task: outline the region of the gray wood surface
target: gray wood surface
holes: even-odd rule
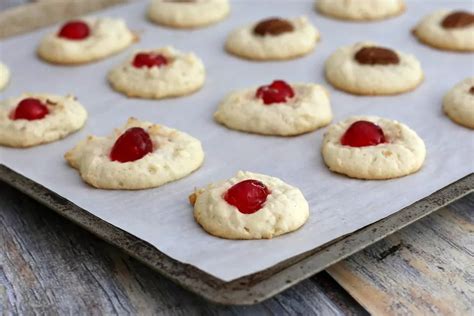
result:
[[[409,314],[436,315],[474,315],[474,192],[462,199],[409,226],[328,269],[329,274],[335,278],[348,292],[370,312],[374,314],[404,315]]]
[[[70,314],[118,314],[122,315],[133,314],[193,315],[236,314],[262,315],[273,314],[327,315],[366,314],[364,310],[349,296],[325,273],[316,276],[261,304],[249,307],[218,306],[207,302],[173,284],[145,266],[75,225],[11,187],[0,181],[0,315],[19,314],[23,315],[40,314],[57,315]]]

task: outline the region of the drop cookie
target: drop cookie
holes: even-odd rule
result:
[[[346,20],[365,21],[380,20],[399,15],[405,11],[405,4],[403,0],[362,0],[364,1],[356,0],[316,0],[316,6],[317,10],[324,15],[335,18]]]
[[[227,39],[226,46],[226,50],[232,54],[244,58],[254,60],[285,60],[299,57],[307,54],[313,50],[319,38],[319,31],[310,23],[306,17],[300,17],[292,19],[271,18],[239,28],[230,33]]]
[[[366,179],[390,179],[409,175],[419,170],[424,163],[426,152],[424,141],[413,130],[398,121],[371,116],[358,116],[349,118],[341,122],[330,126],[324,136],[322,150],[323,159],[331,171],[349,176],[353,178]]]
[[[194,28],[206,26],[223,20],[230,12],[229,0],[152,0],[152,1],[148,9],[148,16],[151,21],[161,25],[177,28]]]
[[[0,62],[0,91],[4,89],[8,83],[10,79],[10,72],[7,66],[4,64]]]
[[[0,145],[15,147],[29,147],[51,142],[61,139],[81,129],[85,123],[87,118],[87,112],[74,96],[61,96],[49,94],[35,94],[27,93],[18,97],[10,98],[0,102]]]
[[[325,64],[325,74],[328,81],[335,87],[339,89],[353,94],[362,95],[390,95],[402,93],[410,91],[416,88],[423,80],[423,72],[420,63],[415,56],[387,48],[381,47],[374,43],[368,42],[361,42],[350,46],[346,46],[338,49],[329,57]]]
[[[163,126],[130,118],[124,127],[116,130],[108,137],[89,136],[65,154],[65,159],[71,166],[79,171],[80,175],[85,182],[97,188],[106,189],[126,189],[131,190],[153,188],[183,178],[199,168],[203,162],[204,153],[199,140],[183,132]]]
[[[447,116],[452,120],[457,123],[464,126],[469,128],[474,129],[474,77],[472,77],[464,80],[456,85],[444,96],[443,103],[443,109]]]
[[[465,11],[460,11],[440,10],[432,13],[423,18],[415,28],[412,33],[422,42],[432,47],[444,50],[457,51],[463,51],[470,52],[474,51],[474,16],[472,13]]]
[[[281,80],[277,80],[272,83],[258,88],[251,88],[233,92],[222,101],[214,115],[216,121],[232,129],[266,135],[291,136],[309,132],[329,124],[332,118],[332,114],[328,92],[321,86],[314,84],[289,84]]]
[[[38,48],[38,54],[42,59],[51,63],[68,65],[88,63],[99,60],[122,51],[136,41],[137,37],[127,27],[124,20],[113,18],[105,18],[87,17],[80,20],[73,20],[66,23],[56,32],[46,35],[41,41]]]
[[[207,232],[212,235],[228,239],[267,239],[297,230],[306,222],[309,216],[309,206],[301,191],[277,178],[261,174],[239,171],[234,177],[224,181],[209,185],[202,189],[196,190],[189,199],[194,208],[194,218],[203,228]]]
[[[114,89],[130,97],[135,97],[153,99],[157,99],[187,95],[195,92],[201,88],[205,81],[205,68],[203,63],[195,54],[181,52],[171,47],[166,47],[157,49],[142,51],[136,53],[130,57],[123,63],[110,71],[108,77],[109,82]]]

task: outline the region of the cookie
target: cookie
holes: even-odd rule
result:
[[[444,96],[443,103],[443,109],[447,116],[457,123],[464,126],[469,128],[474,129],[474,76],[466,79],[459,83],[453,88]]]
[[[38,55],[47,62],[58,64],[80,64],[87,63],[99,60],[119,52],[131,45],[138,38],[127,27],[123,19],[88,17],[80,20],[69,21],[62,26],[59,31],[46,35],[41,41],[38,48]]]
[[[152,0],[152,1],[148,9],[148,16],[151,21],[158,24],[176,28],[194,28],[206,26],[223,20],[230,12],[229,0]]]
[[[253,60],[285,60],[299,57],[307,54],[313,50],[319,38],[319,31],[313,26],[310,23],[306,17],[301,17],[292,19],[272,18],[238,28],[229,34],[225,47],[228,52],[240,57]]]
[[[29,147],[51,142],[61,139],[81,129],[85,123],[87,118],[87,112],[74,96],[61,96],[49,94],[38,94],[26,93],[18,97],[10,98],[0,102],[0,145],[15,147]]]
[[[474,51],[474,16],[471,12],[463,11],[439,10],[424,17],[414,29],[413,33],[421,42],[437,49],[453,51],[461,51],[470,52]]]
[[[405,8],[404,0],[366,0],[362,1],[358,0],[316,0],[316,8],[320,13],[330,17],[346,20],[363,21],[368,21],[385,19],[391,17],[396,16],[404,12]]]
[[[124,127],[115,130],[113,134],[107,137],[89,136],[64,155],[70,166],[78,170],[83,180],[92,186],[103,189],[126,189],[131,190],[153,188],[185,177],[200,167],[204,158],[204,153],[199,140],[183,132],[160,125],[138,120],[134,118],[130,118]]]
[[[135,97],[153,99],[157,99],[187,95],[197,91],[203,86],[205,79],[205,69],[203,63],[195,54],[181,52],[171,47],[166,47],[157,49],[142,51],[136,53],[130,57],[123,63],[110,71],[108,77],[109,82],[114,89],[130,97]]]
[[[288,136],[302,134],[312,131],[329,124],[332,118],[329,96],[324,88],[315,84],[288,84],[280,79],[269,85],[232,92],[222,101],[214,115],[216,121],[232,129],[266,135]]]
[[[8,83],[10,78],[10,72],[7,66],[1,63],[0,64],[0,91],[4,89]]]
[[[232,178],[215,184],[211,184],[204,188],[195,191],[189,199],[194,208],[194,218],[209,234],[228,239],[267,239],[297,230],[307,221],[309,214],[309,206],[301,191],[277,178],[261,174],[240,171]]]
[[[412,129],[397,121],[373,116],[356,116],[330,126],[324,136],[322,150],[323,159],[331,171],[343,174],[353,178],[366,179],[388,179],[400,177],[416,172],[422,167],[426,154],[425,143]]]
[[[325,64],[325,71],[326,79],[335,87],[339,89],[353,94],[364,95],[390,95],[402,93],[415,89],[423,80],[423,72],[421,68],[420,63],[415,56],[398,51],[378,46],[377,44],[369,42],[361,42],[353,45],[340,48],[335,51],[328,59]]]

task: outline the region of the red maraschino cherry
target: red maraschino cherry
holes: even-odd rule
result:
[[[228,203],[238,208],[239,211],[244,214],[251,214],[256,212],[261,209],[263,205],[266,201],[267,197],[271,192],[262,182],[255,180],[245,180],[234,185],[225,193],[224,198]]]
[[[86,38],[90,35],[90,29],[88,25],[84,22],[82,21],[76,20],[74,21],[70,21],[64,24],[61,28],[58,34],[59,37],[65,38],[71,40],[82,40]]]
[[[269,85],[259,87],[256,93],[256,98],[261,98],[266,105],[277,103],[281,103],[285,102],[290,98],[294,97],[294,92],[291,86],[282,80],[275,80]]]
[[[153,145],[149,135],[143,128],[138,127],[134,127],[126,130],[116,141],[110,153],[110,159],[113,161],[126,162],[135,161],[142,158],[147,154],[153,151]]]
[[[168,61],[166,57],[160,54],[150,53],[139,53],[135,55],[133,62],[133,66],[137,68],[147,67],[150,68],[156,66],[156,67],[160,67],[165,65],[169,62]]]
[[[12,119],[16,120],[20,119],[33,120],[41,119],[45,117],[49,112],[47,106],[37,99],[33,98],[26,98],[19,102],[17,106],[11,116]]]
[[[367,121],[356,121],[348,128],[344,134],[341,139],[341,144],[346,146],[357,147],[374,146],[386,142],[385,136],[381,127],[371,122]]]

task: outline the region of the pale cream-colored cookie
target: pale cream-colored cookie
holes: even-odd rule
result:
[[[446,115],[450,117],[453,121],[459,124],[469,128],[474,129],[474,77],[470,77],[460,82],[445,95],[443,101],[443,108]]]
[[[8,83],[10,78],[10,72],[7,66],[2,63],[0,63],[0,91],[4,89]]]
[[[474,51],[474,16],[472,13],[465,11],[439,10],[424,17],[414,29],[413,34],[422,42],[432,47],[444,50],[461,51]]]
[[[224,181],[209,185],[202,189],[197,190],[190,197],[190,201],[194,206],[194,218],[209,234],[228,239],[267,239],[297,230],[307,221],[309,214],[309,206],[301,191],[277,178],[261,174],[239,171],[234,177]],[[242,195],[246,196],[250,199],[242,202]],[[252,190],[252,194],[239,194],[238,192],[248,192]],[[249,180],[256,180],[249,183]]]
[[[229,34],[225,47],[227,51],[237,56],[253,60],[285,60],[295,58],[307,54],[313,50],[319,38],[319,31],[310,23],[306,17],[297,17],[299,18],[288,19],[272,18],[238,28]]]
[[[68,28],[70,33],[75,34],[81,34],[88,33],[87,36],[81,39],[71,39],[60,35],[64,29],[67,23],[60,29],[54,33],[46,35],[41,41],[38,48],[38,55],[43,59],[49,62],[59,64],[80,64],[87,63],[102,59],[119,52],[125,49],[138,39],[133,32],[129,30],[124,20],[115,18],[99,17],[86,17],[79,20],[69,21],[73,24],[77,22],[86,24],[89,31],[71,31],[71,28],[78,27],[73,25]]]
[[[181,131],[148,122],[130,118],[124,127],[115,130],[113,134],[107,137],[89,136],[65,154],[65,158],[72,167],[78,170],[83,180],[94,187],[104,189],[126,189],[131,190],[157,187],[169,182],[175,181],[188,175],[200,167],[203,162],[204,154],[201,144],[199,140]],[[139,159],[122,162],[116,158],[112,159],[112,152],[114,148],[119,151],[134,152],[136,147],[129,148],[121,142],[122,147],[117,149],[117,140],[132,128],[142,129],[149,137],[148,139],[151,143],[151,150]],[[138,148],[142,148],[143,144],[134,144]]]
[[[131,56],[123,63],[110,71],[108,77],[109,82],[114,89],[130,97],[135,97],[157,99],[187,95],[197,91],[202,87],[205,81],[205,67],[201,60],[193,53],[187,53],[181,52],[171,47],[165,47],[157,49],[138,52]],[[139,54],[150,54],[151,59],[159,59],[163,58],[167,61],[159,66],[155,65],[150,67],[146,66],[147,60],[141,62],[137,60]]]
[[[316,9],[321,13],[328,16],[340,19],[348,20],[365,21],[379,20],[395,16],[401,14],[405,9],[405,5],[404,0],[325,0],[316,0]]]
[[[350,46],[346,46],[338,49],[329,57],[325,64],[325,72],[327,80],[334,86],[339,89],[355,94],[364,95],[388,95],[397,94],[413,90],[423,81],[423,72],[420,63],[415,56],[395,50],[381,47],[374,43],[370,42],[361,42]]]
[[[269,104],[265,104],[262,98],[257,96],[257,87],[233,92],[222,101],[214,115],[216,121],[232,129],[260,134],[286,136],[296,135],[312,131],[329,124],[332,118],[332,114],[328,92],[321,86],[314,84],[292,84],[291,86],[294,93],[294,97],[288,98],[286,102],[281,102]]]
[[[26,93],[18,97],[10,98],[0,102],[0,145],[15,147],[28,147],[51,142],[61,139],[81,129],[85,123],[87,118],[87,113],[85,109],[77,100],[74,96],[62,96],[40,93]],[[43,109],[46,108],[46,114],[41,118],[29,120],[17,113],[28,111],[23,106],[21,111],[18,110],[19,103],[27,99],[34,99],[39,101]],[[38,112],[38,110],[32,112]]]
[[[322,150],[323,159],[330,170],[339,173],[344,174],[350,177],[364,179],[388,179],[400,177],[416,172],[421,168],[424,162],[426,154],[425,146],[423,140],[411,129],[405,125],[397,121],[373,116],[355,116],[330,126],[324,136]],[[366,129],[352,131],[351,136],[345,136],[347,131],[354,123],[359,121],[370,122],[381,128],[383,141],[377,144],[359,147],[354,147],[347,144],[343,145],[343,138],[355,139],[366,138],[368,133]]]
[[[206,26],[217,22],[223,19],[229,14],[230,9],[229,0],[152,0],[148,10],[148,16],[151,21],[159,24],[176,28],[194,28]]]

